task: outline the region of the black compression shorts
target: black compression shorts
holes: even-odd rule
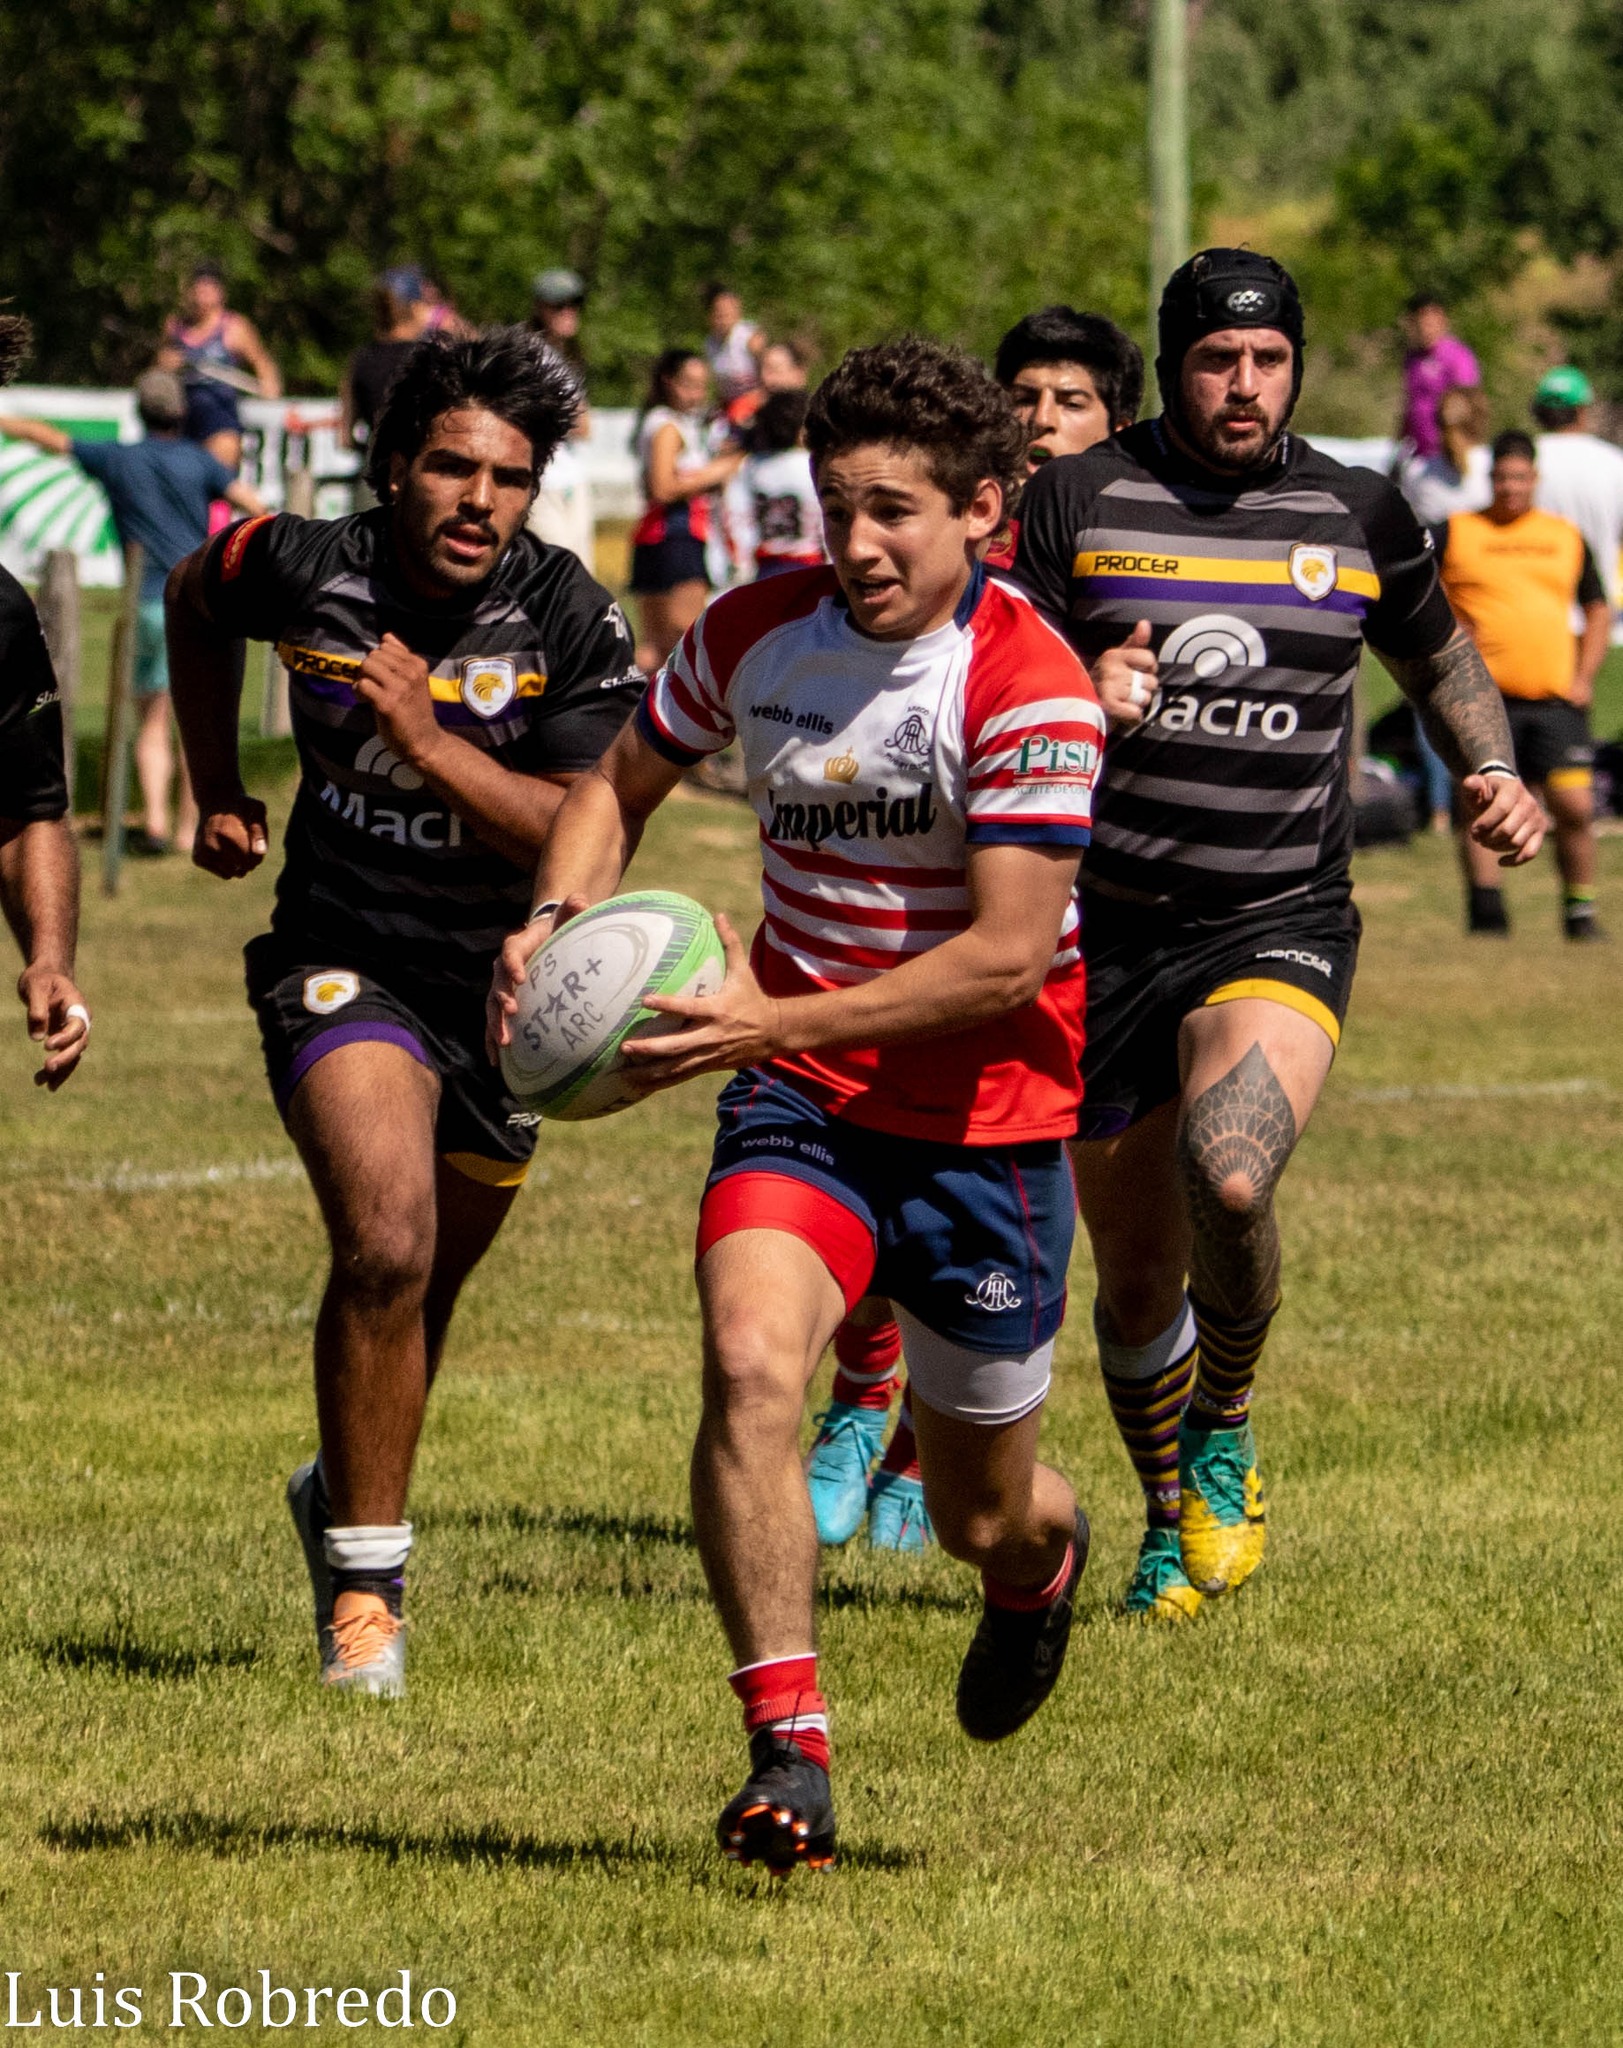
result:
[[[367,1042],[397,1044],[438,1077],[441,1091],[436,1123],[436,1149],[453,1167],[485,1185],[515,1186],[523,1180],[535,1143],[535,1124],[507,1092],[500,1072],[485,1056],[483,996],[473,991],[406,991],[406,984],[387,985],[369,973],[331,958],[302,957],[272,934],[253,939],[244,950],[248,996],[258,1021],[272,1092],[283,1117],[301,1080],[322,1057],[346,1043]]]
[[[1317,1022],[1336,1045],[1350,995],[1361,929],[1359,914],[1350,901],[1301,901],[1224,911],[1201,912],[1120,901],[1092,890],[1084,898],[1083,942],[1087,974],[1087,1034],[1082,1066],[1084,1086],[1077,1136],[1091,1140],[1117,1135],[1180,1092],[1178,1037],[1183,1018],[1197,1008],[1251,996],[1284,1004]]]

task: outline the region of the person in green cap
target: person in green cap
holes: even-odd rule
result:
[[[1537,507],[1571,521],[1582,532],[1596,563],[1615,621],[1621,601],[1619,554],[1623,539],[1623,449],[1590,431],[1595,394],[1588,376],[1576,366],[1564,365],[1547,371],[1537,386],[1532,407],[1533,419],[1541,431],[1537,441]]]

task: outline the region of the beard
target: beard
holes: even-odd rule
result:
[[[1200,422],[1181,415],[1175,422],[1207,466],[1226,473],[1243,474],[1264,468],[1274,461],[1288,421],[1288,413],[1273,421],[1261,406],[1245,405],[1226,408],[1209,420]],[[1225,425],[1254,423],[1262,429],[1260,436],[1248,445],[1236,448],[1221,432]]]

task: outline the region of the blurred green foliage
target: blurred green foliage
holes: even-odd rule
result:
[[[161,11],[127,0],[16,0],[0,20],[0,207],[11,226],[0,249],[0,282],[37,321],[40,367],[54,375],[122,377],[144,360],[188,264],[204,254],[225,262],[234,301],[259,321],[297,386],[330,384],[347,350],[366,336],[366,283],[385,262],[418,259],[476,320],[522,317],[537,268],[567,262],[592,286],[587,346],[595,396],[631,398],[655,349],[702,332],[702,288],[712,276],[735,280],[755,313],[827,356],[852,340],[917,325],[984,347],[1036,299],[1079,295],[1136,322],[1143,318],[1142,97],[1114,32],[1085,0],[1015,9],[1005,29],[975,0],[369,0],[174,0]]]

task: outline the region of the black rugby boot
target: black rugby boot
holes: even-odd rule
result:
[[[748,1782],[722,1812],[717,1824],[717,1840],[724,1856],[744,1866],[762,1861],[774,1875],[785,1876],[798,1865],[817,1870],[830,1868],[835,1860],[835,1822],[828,1771],[806,1758],[795,1741],[762,1727],[750,1739],[752,1769]]]
[[[1059,1594],[1044,1608],[1026,1613],[987,1604],[960,1671],[956,1701],[957,1716],[965,1733],[979,1742],[1003,1740],[1024,1725],[1044,1703],[1061,1675],[1071,1632],[1075,1594],[1087,1562],[1091,1529],[1080,1506],[1076,1511],[1071,1569]]]

